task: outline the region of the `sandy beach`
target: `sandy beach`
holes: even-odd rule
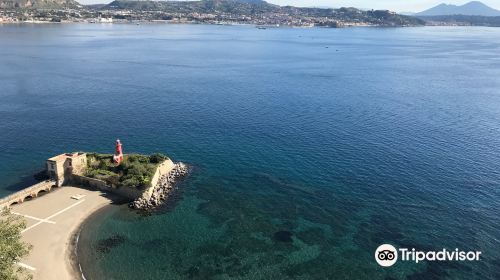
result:
[[[17,215],[21,215],[27,221],[27,227],[23,232],[23,240],[34,246],[30,254],[18,264],[25,268],[33,275],[35,280],[49,280],[54,279],[60,280],[71,279],[80,279],[80,273],[73,262],[75,257],[74,250],[75,237],[81,224],[93,213],[106,205],[110,205],[112,201],[108,195],[99,191],[94,191],[72,186],[65,186],[56,189],[45,195],[12,207],[11,211]],[[80,199],[70,198],[79,194]]]

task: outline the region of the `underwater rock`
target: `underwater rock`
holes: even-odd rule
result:
[[[125,236],[119,235],[114,235],[110,237],[99,241],[97,247],[97,251],[100,253],[108,253],[110,252],[112,248],[116,247],[125,242],[126,238]]]
[[[289,231],[284,230],[280,231],[274,232],[273,239],[280,242],[291,243],[293,242],[292,235],[293,237],[293,233]]]

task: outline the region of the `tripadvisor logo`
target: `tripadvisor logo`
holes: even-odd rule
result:
[[[481,253],[481,251],[460,251],[459,249],[451,250],[444,249],[437,251],[420,251],[413,248],[411,250],[407,248],[402,248],[396,249],[393,245],[387,244],[383,244],[378,247],[375,252],[375,259],[380,266],[389,267],[393,265],[397,262],[398,258],[402,261],[411,261],[417,263],[424,261],[479,261]]]
[[[388,267],[394,265],[396,262],[398,258],[398,253],[395,247],[389,244],[384,244],[379,246],[375,252],[375,258],[378,264],[384,267]]]

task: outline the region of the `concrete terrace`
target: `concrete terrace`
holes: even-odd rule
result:
[[[93,191],[71,186],[54,189],[49,195],[44,195],[27,203],[16,204],[11,207],[11,213],[21,216],[27,221],[27,227],[22,232],[22,240],[33,245],[33,249],[27,257],[17,264],[25,268],[33,275],[35,280],[50,280],[79,279],[78,272],[71,265],[72,253],[71,249],[72,237],[77,231],[80,225],[91,213],[104,206],[111,204],[111,199],[104,193],[100,191]],[[75,199],[71,197],[76,195],[81,199]]]

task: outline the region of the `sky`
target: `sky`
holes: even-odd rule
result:
[[[345,7],[354,7],[364,9],[384,9],[399,12],[419,12],[435,6],[442,3],[460,5],[464,4],[473,0],[266,0],[267,2],[280,5],[289,5],[307,7],[330,7],[334,8]],[[480,0],[485,4],[493,8],[500,10],[500,0]],[[113,0],[76,0],[83,4],[109,3]]]
[[[471,0],[266,0],[269,2],[274,4],[283,5],[306,6],[324,6],[337,8],[340,7],[353,7],[365,9],[386,9],[399,12],[419,12],[430,8],[442,3],[460,5],[470,2]],[[485,4],[496,9],[500,9],[500,0],[480,0]]]

